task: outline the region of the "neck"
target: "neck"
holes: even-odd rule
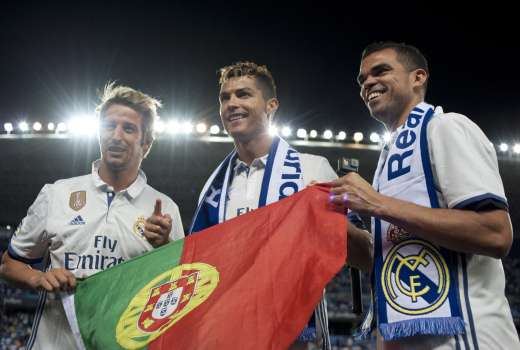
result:
[[[130,170],[128,169],[118,169],[116,170],[112,169],[106,164],[102,162],[99,168],[98,173],[100,177],[105,183],[114,188],[114,192],[119,192],[127,188],[136,180],[138,173],[138,168]]]
[[[387,129],[391,132],[395,131],[398,128],[405,123],[408,117],[417,104],[424,101],[423,97],[417,96],[411,100],[401,112],[396,113],[397,115],[393,115],[388,118],[388,122],[384,123]]]
[[[250,165],[254,159],[261,157],[268,154],[273,139],[269,134],[265,133],[258,136],[252,139],[248,140],[243,140],[235,139],[234,141],[237,152],[240,160],[244,162],[248,165]]]

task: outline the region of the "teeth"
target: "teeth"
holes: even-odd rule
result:
[[[369,101],[382,95],[382,93],[380,92],[373,92],[368,95],[368,99]]]
[[[241,119],[245,117],[245,115],[241,114],[235,114],[230,116],[229,121],[233,121]]]

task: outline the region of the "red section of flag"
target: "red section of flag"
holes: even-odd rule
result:
[[[343,266],[346,260],[346,219],[344,214],[335,212],[328,205],[329,188],[325,186],[312,186],[283,200],[192,235],[185,240],[181,264],[196,262],[202,262],[216,267],[220,274],[220,280],[212,295],[149,345],[149,349],[285,349],[294,341],[306,324],[320,299],[325,286]]]

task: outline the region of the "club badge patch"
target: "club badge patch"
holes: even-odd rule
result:
[[[145,239],[145,237],[144,233],[146,220],[144,216],[139,216],[133,226],[133,233],[142,238]]]
[[[429,313],[441,307],[447,299],[450,286],[449,272],[446,261],[437,249],[428,242],[413,239],[401,242],[393,247],[388,253],[384,262],[381,277],[382,289],[386,300],[393,309],[401,313],[409,315],[421,315]]]
[[[193,263],[178,266],[155,277],[135,295],[120,318],[116,328],[116,341],[125,349],[141,349],[160,336],[186,315],[208,299],[219,283],[219,273],[215,267],[204,263]]]
[[[84,207],[86,203],[86,191],[75,191],[70,194],[69,203],[69,207],[74,210],[78,211]]]

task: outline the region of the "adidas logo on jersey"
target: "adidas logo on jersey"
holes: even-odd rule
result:
[[[69,224],[72,225],[84,225],[85,223],[85,222],[81,216],[82,215],[79,215],[73,219]]]

